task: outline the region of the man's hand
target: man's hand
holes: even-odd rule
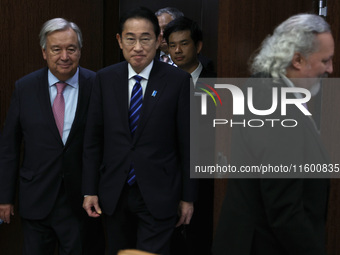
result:
[[[177,227],[183,224],[190,224],[190,221],[192,217],[194,211],[194,207],[193,202],[190,202],[180,201],[178,209],[178,211],[180,218],[176,225],[176,227]]]
[[[10,217],[11,215],[14,216],[14,206],[11,204],[0,204],[0,219],[1,219],[5,222],[3,223],[8,223],[9,225],[10,221]]]
[[[100,216],[102,213],[101,209],[99,206],[98,200],[98,196],[87,196],[84,198],[83,207],[89,216],[92,217],[96,218]]]

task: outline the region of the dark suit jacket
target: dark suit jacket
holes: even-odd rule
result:
[[[151,71],[143,101],[140,120],[133,139],[130,134],[128,116],[128,63],[124,62],[105,68],[97,73],[95,86],[92,94],[89,111],[89,115],[85,137],[84,158],[83,193],[89,195],[98,194],[103,212],[109,215],[113,214],[122,190],[126,182],[131,163],[133,162],[136,173],[136,179],[147,207],[153,216],[157,218],[164,218],[175,215],[179,200],[192,201],[196,198],[195,181],[189,179],[189,104],[190,76],[179,69],[155,60]],[[153,91],[157,92],[156,96],[152,96]]]
[[[204,68],[201,73],[200,77],[205,78],[212,77],[216,77],[216,73],[215,76],[210,76],[213,75],[215,73],[215,69],[213,61],[209,58],[204,55],[200,54],[198,54],[198,58],[201,63],[202,64]],[[208,76],[205,75],[208,74]]]
[[[76,213],[83,214],[82,204],[83,198],[81,191],[82,154],[83,148],[83,139],[89,99],[95,73],[80,67],[79,76],[79,88],[78,103],[74,121],[67,141],[64,147],[55,123],[50,100],[48,81],[48,68],[43,68],[24,77],[16,82],[15,89],[5,124],[0,152],[0,203],[14,203],[16,180],[19,175],[19,204],[21,216],[28,219],[42,219],[48,215],[54,204],[63,179],[68,198]],[[23,140],[23,162],[19,172],[20,148]]]
[[[292,178],[286,174],[286,178],[269,179],[265,178],[243,179],[228,179],[227,190],[220,217],[213,247],[213,255],[224,255],[231,254],[236,255],[259,254],[263,255],[290,254],[302,255],[325,254],[325,227],[328,193],[328,179],[304,178]],[[293,128],[285,128],[277,121],[274,128],[267,124],[261,128],[253,128],[237,125],[232,128],[231,163],[238,167],[242,165],[256,166],[263,165],[281,165],[327,164],[329,160],[320,140],[319,135],[310,118],[306,116],[295,106],[287,106],[287,116],[280,116],[280,108],[270,116],[255,116],[248,113],[240,118],[251,119],[295,119],[299,124]],[[254,108],[259,109],[269,109],[272,103],[272,86],[278,87],[279,91],[285,85],[265,82],[252,82],[254,91]]]
[[[207,255],[211,254],[211,248],[213,236],[213,220],[214,186],[214,179],[209,179],[203,178],[201,179],[197,179],[199,185],[198,192],[198,198],[194,205],[195,209],[190,224],[175,229],[172,237],[171,250],[172,254],[181,255]],[[191,161],[193,165],[214,165],[215,151],[215,131],[212,126],[212,122],[215,117],[216,108],[212,100],[208,100],[207,115],[203,117],[200,113],[201,97],[195,96],[193,101],[191,103],[191,128],[190,132],[191,138]],[[214,81],[216,74],[208,70],[204,66],[198,78],[210,78],[209,83]],[[191,93],[202,92],[198,87],[204,87],[204,85],[196,83],[196,89]],[[193,118],[196,113],[197,119]]]
[[[203,68],[200,74],[199,78],[215,78],[217,76],[216,73],[210,70],[203,66]]]

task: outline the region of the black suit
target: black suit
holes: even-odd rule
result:
[[[83,187],[84,194],[99,196],[100,205],[106,215],[112,215],[120,209],[118,205],[124,192],[122,192],[125,186],[132,161],[136,172],[136,181],[148,212],[156,219],[163,220],[176,216],[179,200],[194,201],[196,196],[195,187],[195,181],[189,179],[189,109],[190,98],[189,75],[182,71],[167,64],[154,60],[144,97],[139,124],[133,138],[130,133],[128,117],[128,63],[124,62],[105,68],[97,73],[96,84],[92,94],[89,112],[88,126],[86,130],[85,141]],[[156,253],[152,248],[142,247]],[[156,95],[152,96],[155,91]]]
[[[200,76],[201,78],[216,77],[216,73],[215,76],[210,76],[213,75],[215,73],[215,69],[213,61],[209,58],[204,55],[200,54],[198,54],[198,58],[202,65],[203,65],[203,69]]]
[[[229,254],[238,255],[256,254],[265,255],[281,255],[294,254],[298,255],[325,254],[325,226],[329,183],[329,179],[299,178],[304,176],[285,175],[286,178],[269,179],[260,177],[251,179],[229,179],[226,193],[214,241],[213,250],[213,255],[225,255]],[[286,128],[281,126],[280,122],[276,122],[275,127],[267,123],[262,128],[252,128],[248,126],[236,125],[232,130],[231,160],[232,164],[238,167],[247,165],[252,166],[267,165],[278,166],[321,164],[328,164],[328,157],[322,145],[317,131],[311,119],[303,114],[295,105],[289,105],[287,109],[287,116],[281,116],[280,108],[269,116],[255,116],[246,111],[246,116],[240,117],[247,119],[295,119],[298,123],[297,127]],[[254,105],[256,109],[269,109],[272,104],[272,87],[283,88],[285,84],[265,81],[256,83],[253,87],[254,91]],[[252,79],[249,84],[255,84]],[[261,73],[260,77],[266,76]]]
[[[0,152],[0,204],[14,204],[16,181],[19,176],[19,207],[22,218],[26,220],[43,220],[49,217],[56,208],[56,203],[61,203],[60,196],[66,199],[66,207],[72,208],[71,212],[81,221],[90,221],[82,226],[86,230],[89,225],[96,227],[101,223],[86,219],[82,205],[83,197],[81,191],[83,139],[87,116],[88,104],[95,73],[89,70],[79,67],[79,87],[78,102],[75,116],[72,127],[65,145],[63,143],[60,136],[53,116],[49,92],[48,77],[48,69],[44,68],[27,75],[16,82],[15,89],[6,120]],[[20,147],[23,140],[23,161],[19,171]],[[89,232],[95,229],[88,229]]]
[[[213,235],[213,208],[214,186],[214,179],[199,179],[198,198],[195,204],[195,211],[190,224],[176,228],[172,237],[172,243],[171,248],[172,254],[181,255],[207,255],[211,254],[211,247]],[[191,106],[191,114],[197,111],[198,118],[191,122],[191,161],[194,157],[201,162],[196,165],[210,165],[214,163],[215,151],[214,134],[214,130],[212,127],[212,121],[215,117],[215,106],[210,104],[207,108],[208,112],[206,116],[201,116],[199,111],[201,103],[201,97],[195,96]],[[201,78],[215,78],[216,74],[208,70],[203,66],[201,73],[195,88],[203,86],[199,82]],[[201,90],[196,89],[191,91],[201,93]],[[199,125],[197,127],[193,127],[193,125]],[[193,123],[197,121],[197,124]]]

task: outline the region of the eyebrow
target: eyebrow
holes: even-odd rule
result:
[[[145,32],[140,35],[142,36],[152,36],[149,32]],[[127,32],[126,35],[131,36],[135,36],[136,34],[131,32]]]
[[[62,48],[62,46],[58,45],[51,45],[51,48]],[[78,47],[78,46],[74,44],[71,44],[66,46],[67,48],[72,47]]]
[[[187,39],[185,39],[180,41],[177,43],[189,42],[189,40]],[[170,41],[169,44],[174,44],[178,42]]]

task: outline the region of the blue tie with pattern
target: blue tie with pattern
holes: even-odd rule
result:
[[[142,106],[143,96],[142,90],[141,83],[140,83],[143,78],[140,76],[136,75],[133,77],[136,81],[131,94],[130,107],[130,108],[128,112],[129,116],[129,121],[130,131],[133,138],[135,132],[137,128],[140,115],[140,111]],[[135,170],[132,162],[131,167],[131,168],[129,172],[128,179],[127,181],[130,186],[134,184],[135,182],[136,175],[135,174]]]

